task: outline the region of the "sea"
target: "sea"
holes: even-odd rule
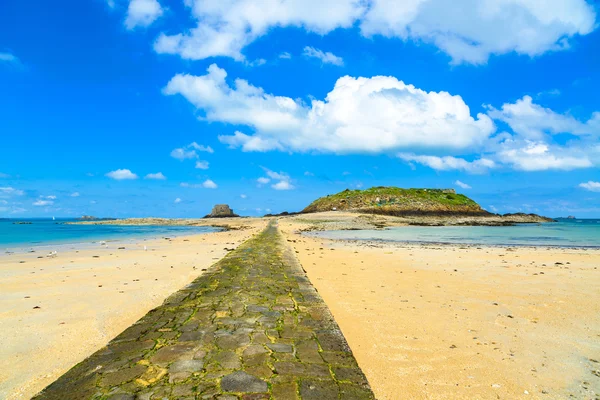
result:
[[[494,246],[535,246],[600,248],[600,219],[558,219],[557,222],[538,224],[520,224],[513,226],[490,227],[486,226],[456,226],[424,227],[416,226],[394,227],[383,230],[351,230],[316,232],[312,235],[325,238],[348,240],[375,240],[414,243],[458,244]]]
[[[67,223],[77,221],[74,219],[48,219],[0,219],[0,250],[15,249],[38,246],[82,244],[104,241],[124,241],[134,239],[147,239],[207,233],[221,230],[220,228],[187,226],[145,226],[125,225],[121,226],[115,225],[73,225]]]

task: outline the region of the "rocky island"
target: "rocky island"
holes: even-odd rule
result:
[[[416,188],[406,189],[395,187],[375,187],[365,190],[351,190],[347,189],[339,193],[322,197],[314,201],[302,211],[303,214],[320,212],[341,211],[363,214],[373,214],[385,216],[398,217],[405,223],[409,225],[424,225],[429,226],[452,225],[480,225],[499,226],[512,225],[518,223],[534,223],[551,222],[555,220],[533,214],[509,214],[501,215],[488,212],[473,200],[462,194],[457,194],[454,189],[422,189]]]

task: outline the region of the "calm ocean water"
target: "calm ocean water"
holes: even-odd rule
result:
[[[403,227],[396,227],[385,230],[341,231],[319,232],[314,234],[320,237],[339,239],[370,240],[380,240],[404,242],[442,243],[461,244],[532,246],[588,247],[600,247],[600,219],[582,219],[570,220],[562,219],[558,222],[532,225],[526,224],[508,227],[419,227],[415,226]]]
[[[97,225],[70,225],[64,223],[75,220],[63,219],[52,220],[44,219],[29,219],[11,220],[0,220],[0,249],[41,245],[85,243],[96,241],[173,236],[219,231],[219,228],[205,227],[155,226],[131,226]],[[26,222],[29,224],[15,224],[15,222]]]

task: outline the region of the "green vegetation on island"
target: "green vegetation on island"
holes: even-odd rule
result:
[[[303,210],[303,213],[308,213],[339,210],[399,216],[406,215],[456,215],[485,216],[491,214],[479,206],[475,201],[462,194],[457,194],[454,189],[420,189],[416,188],[406,189],[395,187],[375,187],[365,190],[351,190],[347,189],[339,193],[322,197],[316,200]]]

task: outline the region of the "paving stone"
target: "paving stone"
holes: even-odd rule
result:
[[[240,246],[185,288],[169,297],[163,305],[153,310],[103,348],[73,368],[41,392],[35,399],[54,400],[85,399],[132,399],[133,392],[139,400],[175,399],[179,400],[204,399],[241,400],[286,399],[374,399],[373,395],[342,334],[326,306],[298,263],[293,252],[283,241],[276,227],[272,225],[260,234]]]
[[[336,399],[338,398],[338,394],[339,392],[337,384],[333,381],[304,380],[300,384],[300,395],[303,400],[313,400]]]
[[[241,362],[239,356],[235,353],[231,351],[223,351],[215,356],[213,359],[221,365],[221,367],[228,369],[237,369],[241,368]]]
[[[173,345],[160,348],[155,354],[150,357],[150,362],[158,364],[168,364],[174,361],[182,359],[192,359],[196,345],[192,343],[181,343]]]
[[[147,368],[142,365],[135,365],[134,367],[128,368],[123,369],[113,372],[102,375],[102,384],[109,387],[114,386],[125,383],[134,379],[140,376],[145,372]]]
[[[268,387],[266,382],[243,371],[238,371],[226,376],[221,379],[221,389],[226,392],[251,393],[260,393],[268,391]]]
[[[343,381],[354,382],[360,384],[366,384],[367,382],[362,371],[358,368],[333,367],[333,371],[335,376],[338,381]]]
[[[270,343],[266,346],[270,349],[275,352],[286,353],[290,353],[293,351],[293,347],[291,345],[279,343]]]
[[[343,383],[339,383],[341,399],[344,400],[371,400],[375,399],[374,395],[368,386],[357,385],[355,384],[341,382]]]
[[[273,400],[294,400],[298,399],[297,389],[297,385],[294,381],[289,383],[274,383],[272,386],[272,396]]]
[[[283,375],[287,375],[298,376],[305,374],[305,367],[302,363],[298,362],[276,362],[273,364],[277,374]]]
[[[169,366],[169,373],[188,372],[197,372],[202,371],[204,365],[203,361],[199,360],[181,360],[173,363]]]
[[[119,394],[114,394],[107,397],[107,400],[135,400],[136,398],[136,396],[132,394],[118,393]]]

